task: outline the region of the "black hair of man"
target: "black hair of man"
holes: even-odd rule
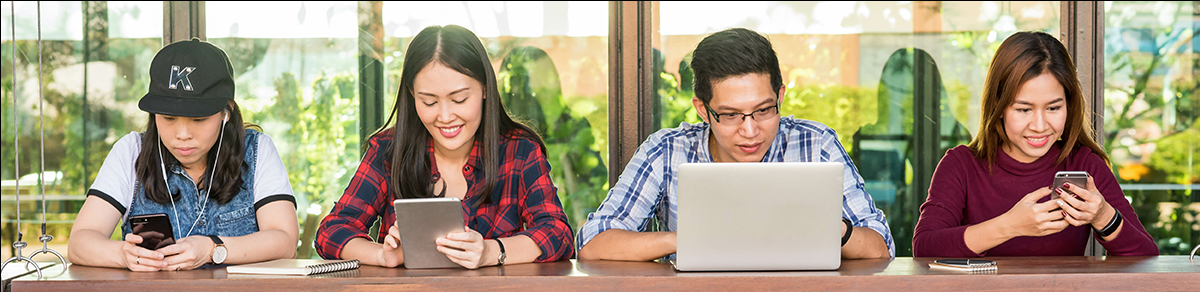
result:
[[[694,51],[691,66],[694,73],[694,80],[693,87],[696,96],[706,103],[710,102],[712,98],[712,85],[727,78],[740,76],[754,73],[769,74],[773,91],[777,93],[783,85],[780,68],[777,56],[769,40],[759,33],[743,28],[731,28],[710,35],[701,40]]]

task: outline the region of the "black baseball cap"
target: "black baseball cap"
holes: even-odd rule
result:
[[[226,107],[229,100],[234,98],[235,88],[231,63],[223,50],[213,44],[194,38],[188,41],[175,42],[164,47],[156,54],[149,68],[150,82],[147,94],[143,96],[139,103],[139,108],[149,113],[188,117],[202,117],[216,114]]]

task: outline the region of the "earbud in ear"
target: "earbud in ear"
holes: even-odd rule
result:
[[[224,116],[223,123],[228,122],[230,113],[228,109],[227,109],[225,110],[224,111]]]

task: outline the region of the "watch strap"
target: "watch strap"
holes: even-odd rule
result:
[[[498,239],[494,239],[499,247],[500,251],[498,258],[498,265],[504,265],[506,258],[506,253],[505,248],[502,242]]]
[[[223,242],[218,236],[214,235],[207,235],[214,243],[216,245],[223,245]]]
[[[841,219],[846,226],[846,231],[843,236],[841,240],[841,246],[844,246],[848,241],[852,234],[853,230],[853,226],[850,220],[846,218]]]

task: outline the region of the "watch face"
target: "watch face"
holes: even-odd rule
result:
[[[225,260],[227,255],[227,251],[225,247],[222,245],[223,246],[218,246],[214,249],[212,257],[213,257],[213,262],[216,264],[222,264]]]

